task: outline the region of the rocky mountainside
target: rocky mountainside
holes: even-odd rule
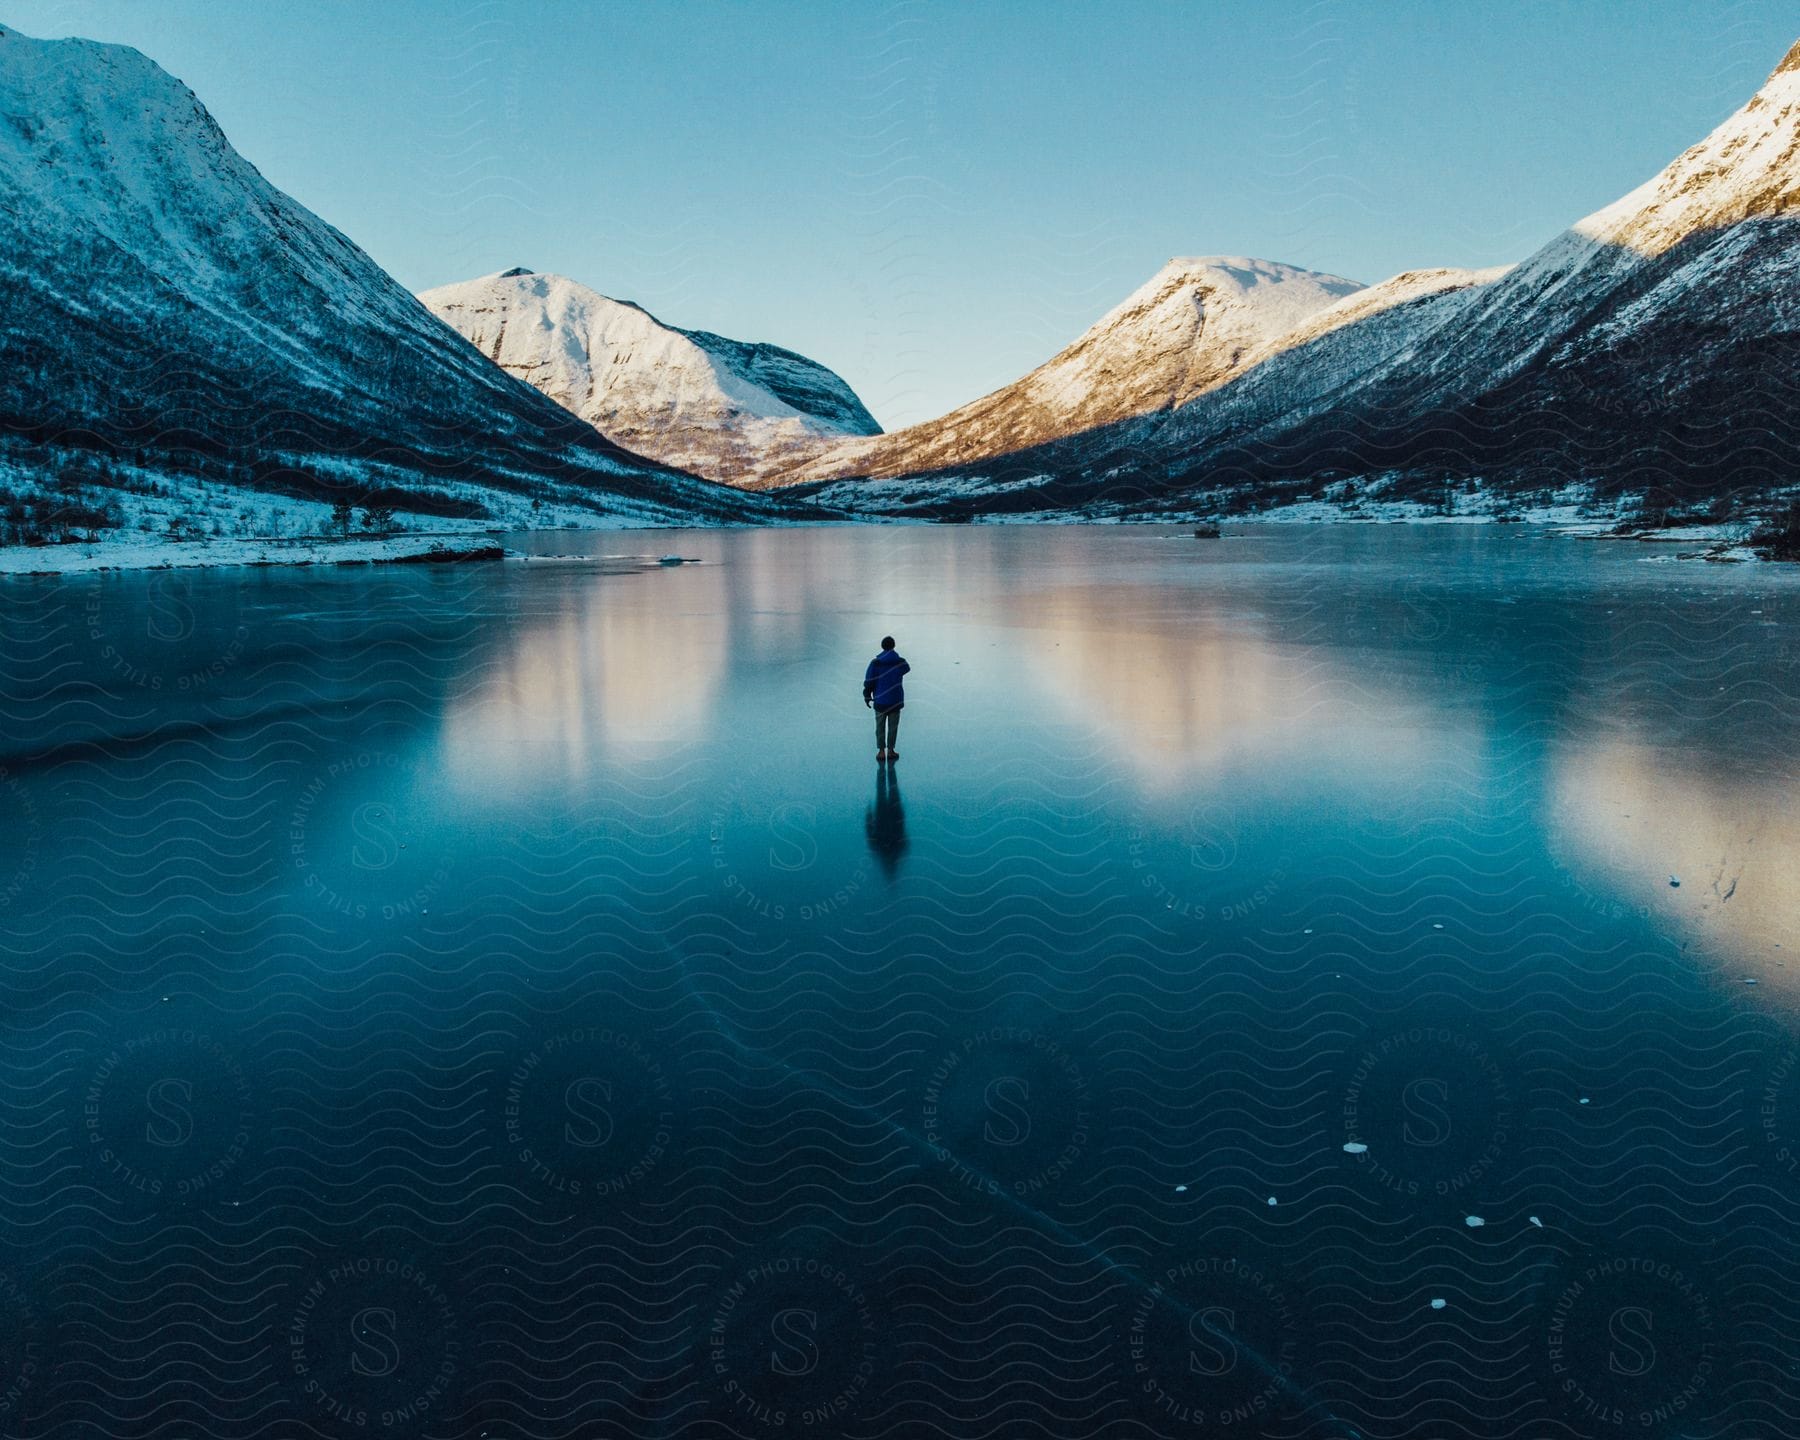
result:
[[[1578,224],[1493,282],[1464,290],[1411,343],[1371,365],[1323,406],[1239,433],[1202,414],[1160,462],[1162,480],[1183,487],[1201,480],[1310,491],[1320,478],[1391,478],[1399,487],[1492,485],[1508,493],[1588,486],[1601,498],[1647,499],[1649,510],[1715,508],[1721,513],[1800,479],[1800,50],[1799,44],[1747,105],[1644,185]]]
[[[1250,508],[1303,498],[1434,497],[1481,487],[1499,502],[1576,487],[1600,499],[1642,504],[1649,511],[1728,511],[1800,480],[1800,44],[1754,97],[1714,132],[1632,193],[1579,223],[1521,264],[1499,272],[1412,271],[1315,312],[1245,356],[1232,373],[1167,410],[1063,433],[1031,448],[998,447],[975,435],[891,484],[835,485],[811,492],[885,510],[1145,513]],[[895,473],[867,463],[839,473],[879,476]]]
[[[644,519],[759,517],[767,505],[640,458],[599,435],[452,334],[351,241],[271,185],[235,151],[195,95],[135,49],[80,40],[40,41],[2,30],[0,54],[0,474],[16,510],[32,498],[106,512],[106,491],[143,493],[181,484],[318,500],[372,498],[405,514],[515,517],[534,503],[565,513]]]
[[[881,429],[848,385],[829,369],[786,349],[666,326],[636,304],[614,300],[565,277],[520,268],[422,292],[419,300],[502,369],[531,385],[614,440],[640,453],[720,481],[751,483],[766,469],[814,452],[823,440],[879,434]]]
[[[1014,383],[938,419],[871,440],[842,442],[788,467],[776,467],[775,479],[784,484],[843,476],[897,476],[947,468],[974,459],[1007,454],[1132,417],[1174,409],[1228,381],[1276,337],[1363,287],[1356,282],[1268,261],[1231,257],[1172,259],[1157,274],[1055,357]]]

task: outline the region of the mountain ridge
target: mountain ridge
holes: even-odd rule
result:
[[[996,452],[1024,450],[1072,427],[1091,427],[1177,406],[1236,374],[1246,353],[1307,316],[1364,288],[1359,282],[1278,262],[1235,256],[1174,258],[1050,359],[1017,380],[946,415],[873,440],[839,442],[774,475],[777,484],[833,478],[848,473],[896,477],[957,458],[973,442]]]
[[[0,28],[0,270],[10,299],[0,323],[0,469],[14,477],[13,490],[51,496],[91,484],[86,510],[102,514],[122,494],[199,481],[321,505],[349,495],[418,515],[524,518],[533,502],[573,515],[744,517],[771,513],[740,495],[634,454],[591,430],[469,349],[344,234],[274,187],[238,152],[193,92],[136,49],[82,39],[38,40]]]
[[[636,451],[720,481],[748,482],[789,454],[841,436],[880,434],[880,427],[845,381],[827,368],[789,349],[668,325],[637,302],[614,299],[565,276],[518,268],[426,290],[418,297],[431,313],[506,371],[531,384],[576,416]]]
[[[1346,504],[1485,486],[1491,498],[1559,490],[1689,507],[1775,493],[1800,475],[1800,41],[1747,102],[1643,183],[1507,268],[1411,270],[1371,286],[1271,260],[1206,255],[1171,259],[1067,346],[1022,377],[939,418],[885,435],[843,378],[792,350],[666,325],[643,307],[522,266],[411,296],[342,233],[275,188],[237,151],[193,92],[136,50],[82,39],[38,41],[0,27],[0,239],[9,306],[0,323],[0,475],[129,488],[174,476],[319,502],[352,494],[421,514],[520,518],[525,507],[632,518],[768,519],[818,501],[876,514],[1152,515],[1253,508],[1329,491]]]
[[[1521,263],[1487,272],[1411,271],[1339,301],[1266,343],[1231,375],[1173,407],[1006,450],[939,455],[930,470],[909,472],[817,463],[792,475],[809,495],[889,513],[1064,513],[1153,514],[1286,503],[1331,485],[1344,495],[1408,497],[1489,484],[1498,494],[1578,488],[1602,498],[1634,497],[1655,506],[1730,506],[1737,496],[1769,496],[1800,477],[1796,348],[1800,343],[1800,43],[1745,105],[1644,183],[1562,232]]]

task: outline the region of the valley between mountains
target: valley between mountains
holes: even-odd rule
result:
[[[843,377],[790,349],[675,326],[573,278],[517,267],[411,296],[345,235],[272,186],[230,143],[193,92],[136,50],[82,40],[43,41],[0,30],[0,259],[8,300],[0,332],[0,471],[7,543],[55,551],[58,541],[86,545],[519,529],[798,523],[845,519],[1175,521],[1263,514],[1333,518],[1584,515],[1637,526],[1753,524],[1786,511],[1800,474],[1800,43],[1742,108],[1644,184],[1507,268],[1416,268],[1372,285],[1252,256],[1176,258],[1029,375],[934,420],[886,434]]]

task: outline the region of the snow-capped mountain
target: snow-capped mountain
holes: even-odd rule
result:
[[[1439,343],[1410,360],[1416,376],[1443,394],[1466,393],[1505,381],[1540,359],[1552,380],[1578,362],[1640,343],[1676,316],[1712,320],[1707,353],[1792,322],[1800,291],[1792,267],[1794,237],[1788,229],[1800,207],[1800,43],[1760,90],[1716,130],[1630,194],[1584,219],[1511,271],[1456,316],[1458,344]],[[1691,373],[1699,352],[1635,356],[1635,360],[1664,362],[1654,378],[1677,387],[1698,377]]]
[[[419,300],[495,363],[631,450],[721,481],[749,483],[765,468],[816,450],[822,440],[879,434],[881,429],[848,385],[834,372],[790,350],[667,326],[636,304],[614,300],[563,276],[516,269],[426,291]]]
[[[1171,410],[1224,383],[1242,371],[1249,358],[1308,317],[1363,288],[1357,282],[1273,262],[1236,257],[1175,258],[1055,357],[1014,383],[939,418],[872,440],[842,442],[778,475],[781,484],[843,476],[896,476],[936,470],[1015,452],[1132,417]]]
[[[250,515],[218,498],[238,494],[371,503],[413,514],[508,521],[762,519],[816,502],[896,513],[1149,514],[1261,506],[1329,491],[1338,500],[1482,488],[1487,497],[1565,488],[1685,510],[1771,494],[1800,480],[1800,43],[1744,107],[1658,175],[1508,269],[1410,271],[1374,287],[1267,261],[1220,257],[1172,261],[1065,350],[1018,381],[936,420],[885,436],[842,379],[795,353],[674,327],[560,277],[515,270],[412,297],[344,236],[272,186],[236,152],[192,93],[135,50],[81,40],[37,41],[0,28],[0,490],[104,520],[105,494],[203,494],[215,517]]]
[[[1412,495],[1480,484],[1503,495],[1582,486],[1599,497],[1645,498],[1666,509],[1729,505],[1800,481],[1800,44],[1746,105],[1659,174],[1507,270],[1410,272],[1319,309],[1249,350],[1215,383],[1194,388],[1173,406],[1110,424],[1068,429],[1025,449],[978,434],[916,453],[921,464],[894,469],[879,450],[845,466],[809,466],[797,477],[898,476],[808,488],[817,497],[881,510],[1148,513],[1269,504],[1320,493]]]
[[[1126,465],[1196,444],[1214,444],[1296,424],[1299,419],[1329,408],[1380,368],[1419,353],[1421,343],[1472,304],[1481,293],[1508,273],[1506,266],[1485,270],[1437,269],[1409,271],[1355,293],[1269,340],[1247,356],[1232,383],[1219,386],[1187,405],[1103,438],[1124,449]]]
[[[1692,507],[1766,493],[1800,478],[1800,105],[1800,44],[1745,106],[1644,185],[1583,221],[1501,276],[1457,292],[1403,346],[1377,357],[1339,391],[1246,435],[1199,412],[1164,464],[1169,478],[1204,467],[1210,475],[1307,487],[1319,473],[1457,484],[1481,480],[1513,491],[1586,484],[1603,496],[1662,495],[1664,503]]]
[[[663,519],[763,515],[766,505],[630,454],[499,368],[453,334],[352,242],[272,185],[236,151],[189,89],[134,49],[77,39],[40,41],[0,29],[0,428],[0,471],[15,499],[47,475],[82,476],[97,492],[187,483],[317,499],[375,499],[404,513],[515,518],[521,506]]]

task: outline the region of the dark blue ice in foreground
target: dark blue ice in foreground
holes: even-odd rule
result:
[[[540,537],[537,551],[646,557],[384,570],[168,573],[6,583],[0,861],[6,1073],[0,1091],[0,1417],[13,1433],[418,1434],[1690,1435],[1781,1434],[1800,1410],[1790,1339],[1800,1321],[1800,982],[1789,963],[1800,940],[1800,581],[1784,569],[1677,561],[1674,547],[1577,541],[1516,527],[1230,529],[1221,543],[1139,528],[972,527]],[[861,669],[888,632],[912,663],[898,766],[878,770]]]

